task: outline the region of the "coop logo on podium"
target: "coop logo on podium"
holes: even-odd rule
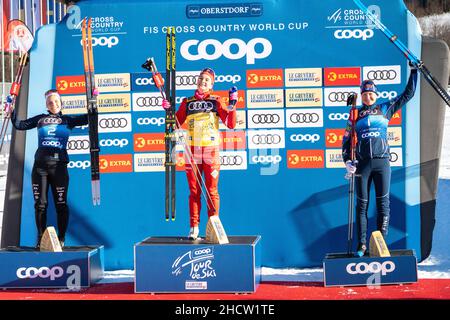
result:
[[[190,280],[186,280],[185,285],[185,289],[192,289],[207,290],[207,283],[206,279],[216,277],[216,272],[213,266],[214,256],[213,246],[208,246],[206,247],[200,247],[187,252],[176,259],[172,265],[172,275],[178,276],[183,273],[184,268],[189,270],[189,274],[188,276]]]

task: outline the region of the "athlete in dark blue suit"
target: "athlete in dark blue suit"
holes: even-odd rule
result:
[[[18,130],[38,129],[38,148],[35,154],[35,160],[32,172],[32,184],[35,203],[35,215],[38,234],[37,243],[37,247],[39,247],[40,240],[47,226],[47,209],[48,203],[47,196],[49,184],[51,186],[55,207],[57,212],[58,236],[62,246],[64,246],[65,236],[68,224],[69,215],[69,211],[67,203],[67,195],[69,179],[67,167],[69,160],[66,148],[67,142],[71,131],[74,127],[88,124],[88,120],[87,115],[73,116],[62,115],[61,110],[61,99],[57,91],[52,89],[46,92],[45,94],[48,113],[38,115],[26,120],[18,120],[14,109],[11,118],[13,126]]]
[[[357,254],[362,257],[367,249],[366,243],[367,231],[367,216],[370,188],[372,180],[375,186],[377,213],[377,228],[385,238],[388,233],[390,214],[390,203],[389,199],[391,172],[390,163],[390,153],[387,136],[387,129],[389,121],[396,112],[414,96],[417,80],[417,70],[412,68],[408,83],[403,93],[399,97],[377,105],[377,88],[374,82],[370,80],[363,81],[361,85],[362,107],[358,109],[358,116],[355,128],[357,136],[356,155],[356,162],[351,162],[350,157],[351,134],[352,126],[349,120],[344,136],[342,150],[344,160],[348,174],[356,173],[355,186],[357,198],[356,205],[356,214],[358,229],[359,246]]]

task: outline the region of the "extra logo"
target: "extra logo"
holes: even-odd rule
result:
[[[258,70],[246,70],[247,84],[247,88],[260,88],[283,87],[283,69],[262,69]]]
[[[172,273],[174,276],[178,276],[182,274],[185,269],[187,269],[189,273],[189,278],[193,280],[198,280],[212,278],[217,277],[216,272],[213,265],[214,259],[214,247],[209,246],[207,247],[200,247],[193,250],[189,251],[182,255],[176,258],[172,265]]]
[[[99,37],[92,37],[92,46],[95,47],[95,46],[106,47],[111,48],[119,44],[119,38],[116,36],[103,36]],[[80,45],[82,45],[82,41],[84,40],[80,40]]]
[[[303,168],[324,168],[324,150],[287,150],[287,167],[292,169]]]
[[[367,263],[363,262],[359,263],[351,263],[346,266],[346,270],[348,274],[354,275],[361,274],[366,274],[370,273],[372,274],[377,273],[381,273],[382,277],[394,271],[396,267],[395,263],[391,261],[386,261],[382,263],[378,262]]]
[[[345,129],[326,129],[325,133],[326,147],[329,148],[341,148],[342,146],[343,136],[345,132]]]
[[[144,133],[140,134],[134,134],[134,152],[159,151],[165,151],[165,144],[164,133]]]
[[[195,39],[186,41],[181,45],[180,50],[181,55],[187,60],[191,61],[204,60],[217,60],[223,56],[228,59],[233,60],[239,60],[245,58],[247,64],[255,64],[256,59],[263,59],[268,57],[272,51],[272,45],[270,41],[264,38],[255,38],[246,42],[240,39],[233,38],[225,41],[223,43],[215,39],[208,39],[201,41]],[[262,46],[262,51],[257,50]]]
[[[358,39],[365,41],[373,37],[375,33],[372,29],[336,29],[334,33],[334,37],[339,40]]]
[[[99,160],[100,168],[100,173],[110,173],[133,172],[133,163],[131,154],[112,154],[108,155],[102,155]]]
[[[325,86],[359,86],[361,82],[361,69],[358,67],[351,68],[324,68],[324,78]]]

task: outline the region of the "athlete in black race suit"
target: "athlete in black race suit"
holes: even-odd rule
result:
[[[58,236],[62,246],[64,246],[65,236],[68,224],[69,216],[69,211],[67,203],[67,195],[69,179],[67,167],[69,160],[66,148],[67,142],[71,131],[74,127],[88,124],[88,120],[87,115],[72,116],[62,115],[61,110],[61,98],[57,91],[53,89],[46,92],[45,94],[48,113],[35,116],[26,120],[19,120],[14,109],[11,118],[13,126],[18,130],[38,129],[38,148],[35,154],[35,160],[32,172],[32,185],[33,189],[36,225],[38,233],[37,244],[39,248],[40,240],[47,226],[47,210],[48,202],[47,197],[49,184],[52,190],[52,193],[57,214]]]

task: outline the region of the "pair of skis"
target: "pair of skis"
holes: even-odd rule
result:
[[[373,23],[377,28],[381,30],[384,34],[405,56],[409,60],[411,64],[421,72],[425,79],[445,102],[450,107],[450,96],[447,92],[441,85],[432,75],[428,69],[421,60],[420,60],[398,39],[397,35],[394,34],[371,12],[369,10],[360,0],[353,0],[354,2],[365,14]]]
[[[8,24],[8,34],[15,46],[22,54],[20,55],[18,69],[14,81],[11,86],[9,95],[7,96],[4,107],[4,116],[0,133],[0,152],[2,151],[10,120],[11,114],[15,107],[16,100],[19,94],[22,82],[23,72],[25,67],[29,61],[29,51],[31,48],[34,38],[31,32],[23,22],[19,20],[11,20]]]
[[[82,37],[83,55],[87,104],[87,110],[89,125],[90,152],[91,160],[91,180],[93,205],[100,205],[100,178],[99,155],[98,122],[97,100],[98,92],[95,86],[94,61],[92,42],[92,27],[91,29],[92,18],[84,18],[82,22]]]
[[[176,178],[176,140],[175,133],[177,125],[175,112],[176,98],[176,39],[174,27],[168,27],[166,35],[166,69],[165,82],[158,71],[153,58],[148,58],[142,67],[152,73],[152,77],[155,85],[159,90],[163,99],[169,101],[170,107],[166,109],[165,124],[165,212],[165,218],[168,222],[170,217],[174,222],[176,213]]]

